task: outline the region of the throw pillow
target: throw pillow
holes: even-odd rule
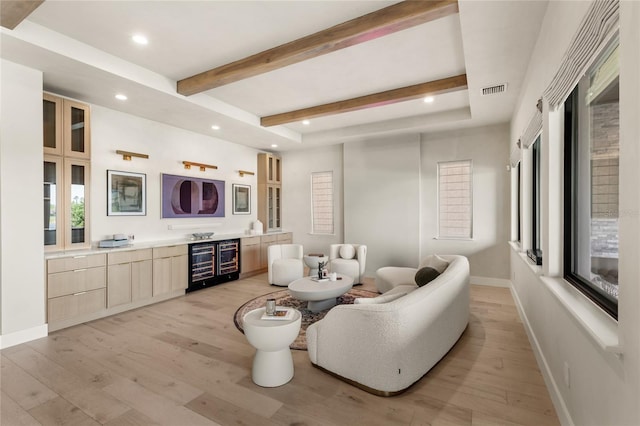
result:
[[[439,256],[434,254],[435,255],[430,255],[425,258],[420,264],[419,269],[423,268],[423,267],[427,266],[431,267],[437,271],[441,274],[448,267],[449,263],[448,261]]]
[[[439,276],[440,274],[436,269],[427,266],[420,269],[416,272],[415,277],[415,281],[418,286],[421,287],[427,284]]]
[[[356,252],[354,247],[350,244],[346,244],[342,245],[339,251],[340,257],[344,259],[351,259],[354,257]]]
[[[378,304],[390,302],[399,298],[405,295],[407,293],[398,293],[394,294],[386,295],[381,295],[374,298],[357,298],[354,300],[354,304]]]

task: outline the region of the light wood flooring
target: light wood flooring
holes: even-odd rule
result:
[[[559,423],[509,290],[503,288],[472,286],[471,320],[461,339],[445,358],[404,394],[389,398],[377,397],[347,384],[311,366],[306,351],[293,351],[295,375],[291,382],[279,388],[260,388],[252,383],[250,373],[254,350],[233,324],[233,315],[239,306],[253,297],[277,290],[266,283],[266,274],[195,292],[176,299],[52,333],[48,337],[1,351],[1,425],[169,425],[173,426],[212,425],[555,425]],[[373,282],[367,281],[362,288],[374,290]]]

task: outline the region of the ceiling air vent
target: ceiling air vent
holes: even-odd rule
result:
[[[507,89],[507,85],[505,82],[504,84],[500,84],[487,87],[483,88],[482,90],[482,94],[483,96],[496,94],[505,92]]]

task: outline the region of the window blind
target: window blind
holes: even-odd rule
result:
[[[550,108],[554,110],[565,101],[586,70],[602,48],[606,46],[608,41],[613,37],[619,26],[619,0],[596,0],[591,5],[585,16],[564,57],[560,67],[544,94],[549,103]]]
[[[333,192],[333,174],[330,170],[329,172],[315,172],[311,174],[312,198],[312,233],[319,234],[334,234],[334,218],[333,213],[334,209]]]
[[[445,162],[438,163],[438,238],[467,239],[472,238],[472,163],[470,159],[461,161]]]

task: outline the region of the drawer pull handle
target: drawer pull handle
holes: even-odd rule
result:
[[[72,258],[77,259],[85,258],[88,256],[84,255],[77,255],[79,256],[75,256]]]
[[[85,268],[81,269],[79,269],[73,270],[74,273],[78,272],[82,272],[88,270]]]
[[[87,293],[87,291],[81,291],[83,292],[74,293],[73,296],[77,296]]]

